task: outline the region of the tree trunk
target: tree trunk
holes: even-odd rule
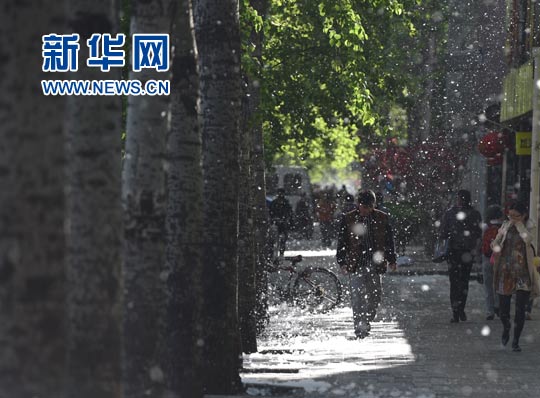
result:
[[[251,188],[251,146],[252,141],[250,123],[254,111],[249,105],[249,96],[246,91],[242,103],[242,123],[240,131],[240,146],[239,224],[238,250],[239,288],[238,296],[239,310],[239,323],[242,345],[242,352],[247,353],[257,352],[256,335],[256,260],[254,248],[253,199]]]
[[[66,116],[67,161],[67,254],[66,263],[68,288],[67,292],[68,320],[67,382],[66,395],[84,398],[103,397],[121,397],[121,376],[120,359],[121,355],[120,280],[122,225],[121,190],[121,152],[122,108],[121,97],[115,96],[68,96]],[[103,72],[98,68],[86,66],[85,62],[89,55],[86,41],[93,32],[109,32],[114,35],[118,32],[118,17],[115,0],[109,0],[106,5],[79,0],[72,0],[69,7],[69,21],[72,31],[80,34],[79,70],[69,78],[83,80],[120,79],[120,68],[111,68],[111,72]]]
[[[240,79],[240,42],[237,0],[223,0],[219,2],[207,0],[198,0],[195,14],[197,43],[199,59],[203,148],[203,175],[204,179],[203,198],[203,221],[204,225],[203,266],[205,303],[203,328],[205,335],[204,343],[205,353],[205,388],[207,393],[233,393],[239,391],[241,384],[239,375],[240,359],[240,341],[238,327],[237,300],[238,175],[238,133],[241,90]]]
[[[242,335],[242,350],[246,353],[257,352],[256,336],[265,323],[267,302],[266,297],[265,248],[267,227],[264,173],[264,163],[262,133],[262,125],[258,112],[260,101],[260,88],[262,57],[262,46],[263,34],[262,30],[258,31],[253,26],[246,46],[254,48],[252,55],[255,66],[253,75],[244,75],[244,91],[242,115],[241,140],[241,163],[240,206],[239,269],[240,281],[239,302],[240,328]],[[265,17],[267,6],[266,0],[251,0],[249,5],[261,16]]]
[[[257,325],[257,333],[261,333],[267,322],[268,316],[268,303],[267,299],[268,287],[266,264],[267,259],[266,246],[268,235],[268,215],[266,203],[266,195],[264,149],[262,122],[257,114],[257,110],[260,102],[260,85],[262,77],[262,50],[264,37],[262,29],[260,32],[252,32],[252,42],[255,46],[254,55],[258,63],[258,75],[251,78],[248,84],[249,100],[252,116],[250,127],[252,136],[252,145],[251,162],[252,166],[251,185],[253,208],[254,238],[254,249],[256,256],[256,302],[255,313]],[[251,0],[251,5],[261,17],[266,18],[268,0]]]
[[[140,397],[145,395],[159,396],[163,388],[164,376],[161,362],[164,334],[166,276],[164,272],[164,247],[165,185],[163,168],[169,99],[165,96],[129,96],[128,100],[125,157],[122,179],[123,183],[123,203],[125,210],[125,237],[123,274],[124,290],[124,325],[123,366],[125,390],[124,396],[129,398]],[[169,33],[172,22],[170,1],[152,0],[137,0],[132,3],[131,34],[146,33]],[[161,80],[169,78],[169,72],[160,72],[154,69],[142,69],[142,72],[130,72],[130,79],[137,79],[145,82],[150,79]]]
[[[171,101],[171,129],[167,141],[167,186],[168,190],[166,226],[166,270],[168,277],[166,330],[165,375],[166,386],[173,396],[180,398],[202,398],[202,389],[200,372],[201,350],[197,344],[200,333],[200,314],[202,309],[201,272],[202,188],[202,176],[201,157],[202,145],[197,110],[198,88],[198,80],[192,16],[191,0],[177,2],[178,9],[172,39],[174,47]]]
[[[16,150],[19,146],[19,138],[18,133],[20,129],[19,121],[20,117],[17,112],[15,79],[17,75],[15,55],[15,46],[12,45],[18,32],[15,23],[15,8],[12,0],[3,3],[0,12],[0,49],[2,55],[0,59],[0,98],[4,99],[0,103],[0,122],[2,127],[0,131],[0,184],[3,188],[0,192],[0,343],[3,348],[0,352],[0,396],[17,396],[21,394],[19,388],[22,387],[21,379],[12,375],[21,375],[15,360],[17,355],[14,345],[12,332],[14,324],[13,284],[15,279],[14,273],[19,262],[11,253],[18,253],[18,243],[14,228],[17,217],[17,194],[15,185],[17,165]]]
[[[61,79],[60,73],[42,73],[42,34],[65,31],[65,4],[61,1],[50,4],[43,2],[23,2],[5,0],[0,7],[0,118],[2,125],[0,134],[0,292],[0,397],[60,396],[63,388],[65,335],[64,330],[64,210],[63,177],[64,156],[62,130],[64,99],[60,97],[43,96],[39,85],[42,79]]]

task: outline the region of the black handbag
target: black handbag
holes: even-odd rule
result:
[[[432,258],[432,262],[436,263],[440,263],[446,260],[447,260],[449,253],[449,239],[439,239],[436,244],[433,257]]]

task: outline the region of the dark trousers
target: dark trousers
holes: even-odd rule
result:
[[[452,311],[456,314],[464,312],[468,294],[470,273],[472,268],[472,262],[461,262],[461,256],[451,256],[449,259],[449,269],[450,291],[450,299]]]
[[[284,252],[286,249],[286,243],[288,239],[289,226],[288,223],[286,223],[280,222],[282,223],[277,223],[278,231],[278,244],[279,256],[283,256]]]
[[[534,300],[530,298],[529,299],[527,306],[526,304],[525,312],[530,314],[531,312],[532,314],[532,308]]]
[[[333,230],[332,232],[333,225],[332,221],[321,221],[320,223],[320,227],[322,244],[325,248],[331,246],[332,240]]]
[[[530,292],[518,290],[516,293],[516,298],[514,322],[514,340],[518,343],[524,325],[526,308],[529,302]],[[511,295],[499,295],[499,308],[501,321],[505,330],[510,330],[511,325],[510,318]]]

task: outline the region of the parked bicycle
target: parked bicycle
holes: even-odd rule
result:
[[[302,255],[291,257],[278,257],[268,264],[268,271],[272,273],[288,272],[288,278],[285,287],[276,286],[276,291],[281,299],[314,313],[325,313],[335,308],[342,301],[342,286],[337,276],[330,270],[320,267],[314,267],[308,266],[298,271],[296,267],[303,259]],[[289,261],[291,265],[283,265],[283,261]]]

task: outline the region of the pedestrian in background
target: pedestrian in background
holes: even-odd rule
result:
[[[286,245],[290,228],[292,224],[293,210],[288,200],[285,196],[285,190],[281,187],[278,191],[277,197],[270,203],[269,210],[270,221],[277,226],[277,242],[273,242],[278,244],[279,255],[282,257],[286,249]]]
[[[482,233],[481,224],[481,216],[479,212],[471,206],[471,195],[469,191],[465,190],[458,190],[456,198],[456,205],[447,210],[444,216],[441,228],[441,237],[448,240],[449,251],[447,260],[449,265],[450,299],[452,314],[450,322],[455,323],[467,320],[465,309],[468,294],[470,273],[476,256],[478,255],[477,250]]]
[[[375,193],[376,199],[376,209],[377,209],[385,213],[390,216],[391,216],[389,209],[385,206],[384,201],[384,196],[382,192],[378,191]]]
[[[508,342],[511,328],[510,315],[511,297],[515,294],[514,336],[512,343],[512,351],[520,352],[519,340],[524,326],[526,307],[530,298],[536,297],[539,293],[534,271],[534,252],[531,244],[532,238],[532,223],[527,223],[528,209],[522,202],[515,202],[508,207],[508,220],[503,223],[491,245],[494,253],[494,285],[499,298],[500,318],[503,325],[503,330],[501,341],[504,347]]]
[[[355,210],[357,206],[355,202],[354,196],[350,194],[347,194],[344,199],[341,211],[342,216],[343,215],[351,211]]]
[[[396,267],[396,259],[392,229],[386,214],[375,209],[375,196],[372,191],[364,190],[359,193],[357,208],[343,216],[338,233],[337,261],[343,272],[349,275],[355,334],[357,338],[362,339],[369,335],[371,324],[376,315],[377,308],[380,303],[382,294],[381,275],[386,272],[387,266],[394,271]]]
[[[306,193],[302,192],[299,200],[296,205],[295,210],[295,224],[298,232],[306,239],[311,239],[313,234],[313,220],[311,215],[311,211],[312,207],[309,202]]]
[[[487,226],[483,234],[482,241],[482,268],[485,294],[486,316],[486,320],[493,320],[495,315],[499,316],[499,302],[497,294],[495,292],[493,281],[493,266],[491,263],[490,259],[493,253],[491,247],[491,243],[495,238],[504,219],[504,215],[501,207],[497,205],[492,205],[487,208],[486,215]]]
[[[331,246],[332,242],[332,238],[334,234],[334,214],[336,210],[336,204],[333,195],[330,191],[326,191],[320,200],[316,203],[316,211],[319,221],[321,237],[322,246],[326,248]]]

